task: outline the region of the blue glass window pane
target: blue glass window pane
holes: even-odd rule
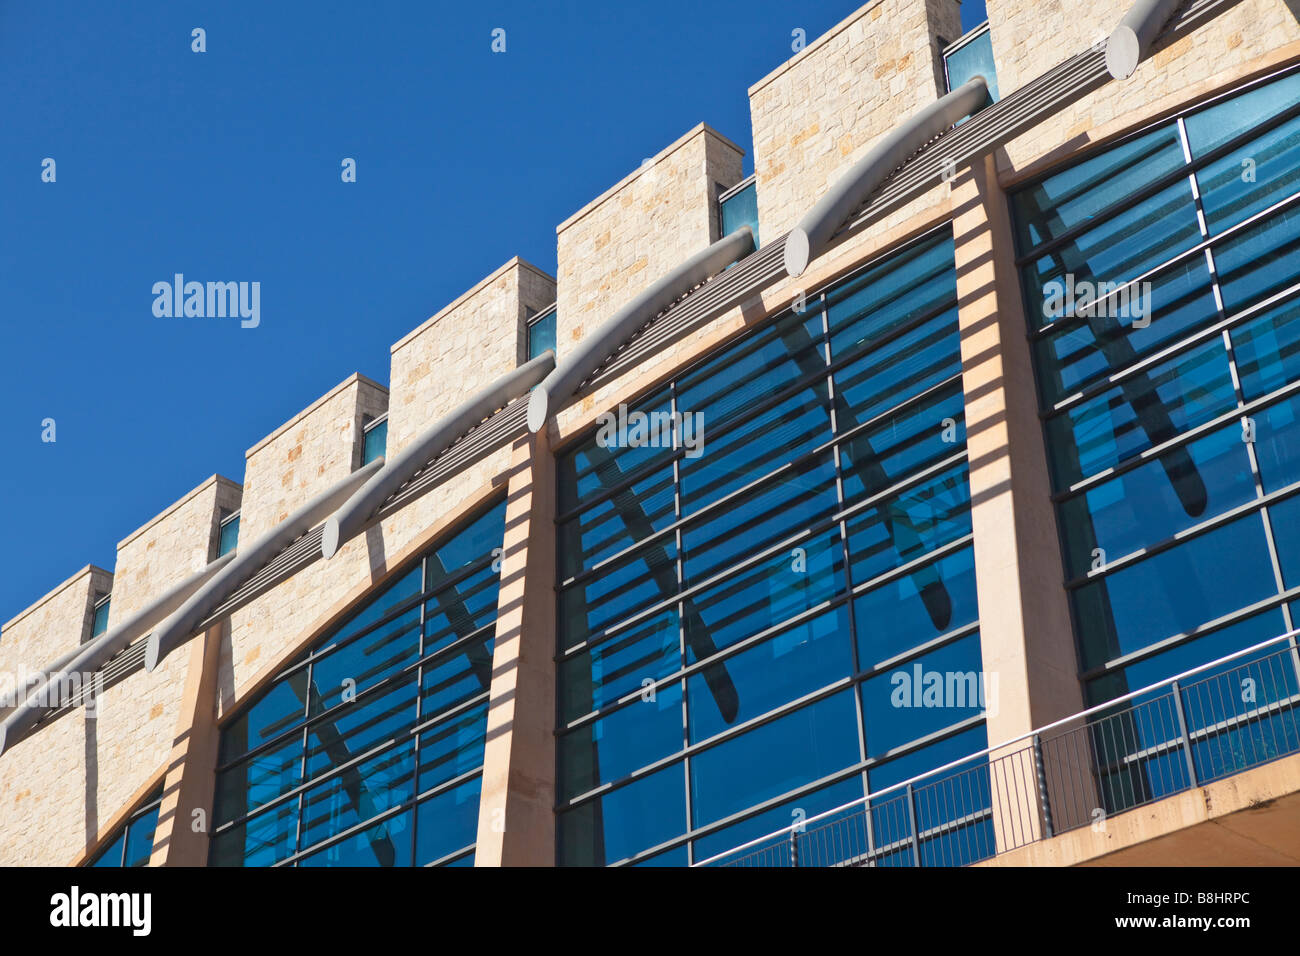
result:
[[[388,421],[386,417],[385,419],[364,432],[363,449],[363,465],[386,455],[386,443],[388,427]]]
[[[914,804],[917,827],[922,835],[918,852],[923,866],[961,866],[990,856],[997,850],[990,811],[992,807],[988,757],[979,757],[937,774],[917,780],[914,785]],[[872,793],[912,778],[930,768],[941,766],[987,747],[986,728],[979,726],[880,765],[868,774]],[[873,802],[872,825],[877,845],[886,845],[913,836],[904,791],[896,790]],[[909,842],[902,851],[884,859],[880,865],[913,866],[917,851]],[[970,821],[960,828],[941,830],[939,835],[923,836],[950,822],[965,819]]]
[[[768,399],[778,390],[825,369],[821,314],[810,309],[803,314],[787,313],[773,323],[682,376],[677,388],[677,408],[680,413],[702,413],[708,430],[718,431],[735,417],[750,410],[755,403]],[[825,391],[812,387],[813,402]]]
[[[676,672],[682,665],[677,614],[674,607],[632,626],[582,653],[561,661],[559,671],[561,722],[567,723],[596,710],[610,705],[629,693],[642,690],[644,680],[657,681]]]
[[[1300,398],[1294,398],[1275,404],[1255,416],[1256,426],[1256,451],[1265,492],[1269,493],[1300,480]]]
[[[657,688],[652,698],[643,696],[592,723],[568,732],[559,738],[557,752],[560,800],[568,800],[602,783],[615,781],[680,749],[682,741],[682,690],[679,682]]]
[[[949,91],[959,88],[975,76],[979,75],[984,78],[989,90],[988,105],[999,100],[996,72],[991,41],[991,32],[987,30],[945,56]]]
[[[154,837],[159,815],[160,806],[156,806],[131,821],[128,827],[124,861],[126,867],[140,867],[148,865],[152,854]]]
[[[1123,384],[1092,398],[1049,420],[1046,428],[1056,486],[1061,489],[1119,463],[1132,456],[1236,407],[1236,399],[1226,353],[1220,340],[1213,340],[1126,380]],[[1197,496],[1193,488],[1183,494],[1190,502]]]
[[[612,443],[598,430],[588,439],[580,443],[574,451],[557,457],[560,514],[566,514],[593,497],[621,485],[627,478],[656,460],[665,463],[674,455],[673,448],[647,442],[639,444]],[[661,390],[640,401],[629,404],[625,418],[629,425],[634,423],[632,415],[639,412],[654,420],[672,420],[655,416],[671,416],[671,401],[666,391]]]
[[[696,861],[701,861],[805,820],[836,809],[864,797],[861,775],[858,774],[731,825],[694,841]],[[827,846],[809,846],[805,843],[800,849],[800,865],[811,866],[840,862],[847,856],[842,851],[849,849],[844,840],[834,840]],[[748,853],[772,846],[772,841],[763,841],[750,850],[742,850],[722,858],[714,865],[723,865],[741,859]],[[861,812],[860,807],[856,807],[844,814],[828,816],[823,820],[808,824],[808,831],[824,826],[835,820]],[[783,843],[779,850],[789,856],[788,843]],[[823,850],[814,858],[814,850]],[[838,850],[842,854],[835,859]]]
[[[414,746],[408,741],[350,768],[311,789],[303,796],[301,848],[309,848],[399,805],[413,797],[414,773]],[[378,865],[393,866],[400,854],[392,844],[390,835],[376,831],[370,843]]]
[[[487,718],[487,704],[483,703],[436,725],[420,736],[419,765],[419,791],[423,792],[480,767],[483,763]]]
[[[875,666],[940,635],[976,621],[978,616],[973,551],[969,547],[924,566],[855,598],[854,609],[859,649],[859,663],[862,668]]]
[[[986,685],[983,672],[978,634],[972,634],[904,664],[900,664],[865,681],[861,689],[868,757],[879,758],[906,744],[984,712],[987,694],[997,692],[995,677]]]
[[[716,428],[707,428],[702,432],[708,441],[700,445],[700,454],[684,456],[680,463],[681,510],[685,517],[772,472],[806,452],[831,440],[830,418],[825,377],[819,377],[813,383],[740,424],[719,434]],[[775,392],[787,383],[769,382],[769,392]]]
[[[273,684],[264,695],[244,711],[222,731],[219,763],[225,764],[302,723],[305,718],[308,699],[306,667],[299,667],[295,672]]]
[[[378,692],[360,701],[354,706],[342,708],[335,714],[327,714],[316,720],[308,729],[307,775],[310,779],[357,757],[394,736],[415,720],[415,681],[408,679],[400,682],[396,687]]]
[[[1044,405],[1054,404],[1078,390],[1133,363],[1173,340],[1207,325],[1220,317],[1211,286],[1211,278],[1204,256],[1197,256],[1164,271],[1152,279],[1150,293],[1141,300],[1149,306],[1150,312],[1139,322],[1136,313],[1106,317],[1098,316],[1070,325],[1035,342],[1041,398]]]
[[[1206,213],[1211,232],[1218,232],[1294,192],[1300,177],[1300,122],[1293,119],[1249,141],[1198,173]],[[1264,84],[1244,93],[1225,99],[1213,106],[1187,117],[1185,124],[1193,156],[1200,158],[1300,102],[1300,73],[1293,72],[1289,76]]]
[[[528,324],[528,356],[531,361],[547,351],[556,351],[557,312],[553,308],[549,313]]]
[[[425,603],[425,622],[422,652],[426,656],[491,625],[496,619],[499,588],[499,572],[489,564],[450,587],[445,588]]]
[[[1219,528],[1079,588],[1071,593],[1079,632],[1084,670],[1097,666],[1113,658],[1144,648],[1174,634],[1186,633],[1203,624],[1275,593],[1272,569],[1260,515],[1250,514]]]
[[[426,572],[424,587],[427,592],[440,587],[446,579],[465,567],[485,559],[500,549],[504,535],[506,503],[503,499],[433,551],[425,560]]]
[[[371,632],[317,659],[312,666],[311,714],[316,714],[349,701],[415,661],[419,654],[419,623],[420,611],[418,606]]]
[[[123,856],[126,833],[122,832],[104,849],[100,853],[96,860],[90,865],[94,868],[117,868],[123,865]]]
[[[1235,423],[1065,501],[1060,505],[1060,523],[1068,577],[1086,574],[1097,563],[1104,564],[1173,536],[1212,515],[1219,514],[1255,498],[1255,482],[1239,422]],[[1101,549],[1104,554],[1094,556],[1094,549]]]
[[[1219,275],[1225,309],[1231,314],[1294,285],[1300,272],[1300,209],[1292,207],[1237,235],[1216,246],[1214,256],[1216,269]]]
[[[879,424],[848,441],[840,449],[845,503],[849,504],[882,491],[912,474],[959,452],[965,444],[964,406],[960,383],[952,386],[900,412],[887,416]]]
[[[681,533],[684,583],[687,587],[701,582],[721,570],[796,534],[806,526],[833,512],[836,506],[835,471],[830,455],[825,454],[785,471],[764,483],[758,490],[732,500],[703,519],[689,524]]]
[[[623,491],[592,506],[558,527],[561,578],[568,578],[587,570],[671,524],[675,519],[675,492],[672,467],[668,466],[628,484]]]
[[[107,630],[111,600],[106,600],[94,609],[92,625],[92,637],[97,636]]]
[[[684,775],[682,764],[675,764],[560,814],[557,819],[559,864],[563,866],[602,866],[617,862],[681,834],[686,831]]]
[[[1024,268],[1026,302],[1034,328],[1076,313],[1074,307],[1092,298],[1083,283],[1091,284],[1095,295],[1098,283],[1122,283],[1131,281],[1179,252],[1196,245],[1202,238],[1190,181],[1180,180],[1145,199],[1137,200]]]
[[[255,810],[299,785],[302,781],[302,739],[299,733],[293,735],[283,744],[265,751],[217,775],[214,818],[217,826]]]
[[[1023,254],[1081,224],[1096,221],[1099,212],[1125,199],[1145,185],[1185,165],[1182,147],[1176,124],[1171,124],[1093,156],[1016,193],[1012,198],[1016,217],[1018,248]],[[1030,307],[1042,302],[1041,296],[1028,300]],[[1193,209],[1192,226],[1196,225]]]
[[[214,836],[211,849],[210,862],[212,866],[270,866],[292,855],[295,847],[298,817],[297,801],[291,800]]]
[[[854,583],[862,583],[915,559],[936,548],[971,533],[968,467],[963,463],[885,499],[848,521],[850,566]]]
[[[845,589],[842,546],[837,528],[799,542],[798,552],[780,553],[699,594],[685,603],[684,615],[688,661],[692,662],[705,659],[721,649],[812,609]]]
[[[1287,588],[1300,587],[1300,495],[1295,495],[1269,506],[1268,510],[1273,530],[1284,583]]]
[[[686,867],[689,863],[687,848],[685,844],[642,859],[630,865],[634,867],[649,868]]]
[[[1233,652],[1286,633],[1285,621],[1279,608],[1258,614],[1202,637],[1183,642],[1170,649],[1088,682],[1085,687],[1085,699],[1090,707],[1175,677],[1203,663],[1215,660]],[[1193,682],[1225,668],[1207,670],[1191,678]],[[1135,697],[1135,702],[1153,699],[1163,692]]]
[[[1189,144],[1194,158],[1199,158],[1276,115],[1300,102],[1300,73],[1293,72],[1288,76],[1262,84],[1251,90],[1224,99],[1212,106],[1187,117],[1185,123]]]
[[[352,836],[338,843],[300,859],[296,865],[303,867],[358,867],[389,866],[406,867],[411,865],[411,841],[410,837],[411,811],[406,811]]]
[[[710,686],[710,674],[698,673],[687,680],[690,742],[699,742],[823,687],[853,671],[853,656],[847,607],[840,606],[797,627],[766,639],[761,643],[714,665],[712,669],[725,674],[735,691],[731,698],[738,706],[719,700]]]
[[[458,651],[423,666],[423,684],[421,712],[426,719],[452,708],[488,691],[491,684],[493,637],[489,635],[481,641],[476,640]]]
[[[415,865],[424,866],[476,842],[481,792],[481,778],[476,778],[422,802],[417,809],[417,840]]]
[[[1210,234],[1219,233],[1293,194],[1300,185],[1300,118],[1293,118],[1279,127],[1264,133],[1199,171],[1197,175]]]
[[[851,692],[840,692],[694,755],[690,761],[694,826],[702,826],[819,779],[855,763],[860,758],[856,713]]]
[[[226,554],[235,549],[237,545],[240,522],[240,516],[237,515],[220,525],[218,549],[218,557]]]
[[[1262,397],[1300,378],[1300,300],[1292,300],[1270,309],[1231,332],[1243,395],[1247,401]]]
[[[386,586],[318,643],[313,653],[318,656],[351,636],[373,625],[393,612],[397,606],[412,599],[420,593],[420,570],[416,567]],[[393,625],[385,625],[385,629],[400,630],[403,624],[397,623]]]
[[[663,542],[652,542],[631,556],[603,569],[600,574],[564,589],[559,593],[560,632],[562,647],[569,647],[602,631],[650,605],[673,596],[678,590],[675,543],[670,538]]]
[[[723,236],[729,235],[747,224],[752,229],[755,247],[760,246],[756,183],[750,184],[721,202],[721,232]]]
[[[960,346],[957,331],[957,313],[951,308],[900,337],[882,345],[835,373],[837,428],[842,433],[907,400],[925,390],[961,372]]]
[[[986,726],[980,725],[898,757],[885,761],[874,767],[868,772],[869,792],[877,794],[896,784],[901,784],[925,772],[979,752],[988,746]],[[936,775],[916,781],[919,785],[939,779],[941,775]]]
[[[855,352],[871,348],[883,337],[897,329],[956,303],[956,283],[953,263],[955,246],[950,235],[944,235],[916,244],[828,292],[827,299],[832,358],[838,360],[849,357]]]

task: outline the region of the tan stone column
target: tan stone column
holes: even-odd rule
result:
[[[191,640],[182,702],[172,749],[167,768],[150,866],[207,866],[215,787],[215,775],[219,738],[217,722],[218,698],[217,684],[220,648],[228,623],[224,621]],[[202,827],[196,830],[196,810],[201,811]]]
[[[514,447],[509,478],[499,598],[475,866],[553,866],[555,861],[555,687],[556,617],[555,512],[556,496],[554,460],[546,431],[519,439]]]
[[[961,173],[952,185],[958,300],[983,667],[988,678],[996,681],[996,698],[989,701],[987,725],[989,745],[996,745],[1084,709],[1064,582],[1023,303],[1016,266],[1008,200],[998,184],[993,156]],[[1037,774],[1029,741],[991,755],[990,777],[999,850],[1026,843],[1042,835]]]

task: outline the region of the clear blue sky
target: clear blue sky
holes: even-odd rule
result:
[[[802,28],[811,42],[865,0],[692,0],[468,3],[180,1],[84,2],[0,4],[0,356],[0,500],[5,505],[0,558],[0,623],[89,562],[113,570],[117,542],[215,472],[241,481],[245,450],[355,370],[387,384],[389,345],[514,254],[554,272],[556,225],[701,120],[750,150],[747,87],[791,56],[791,30]],[[244,330],[234,319],[154,317],[152,286],[178,272],[197,280],[261,282],[260,326]],[[966,0],[964,28],[983,20],[983,2]],[[357,183],[340,182],[342,158],[357,160]],[[506,53],[491,53],[491,30],[506,29]],[[194,27],[206,29],[206,53],[190,51]],[[56,419],[56,443],[41,442],[44,418]],[[55,159],[56,182],[40,181],[45,157]]]

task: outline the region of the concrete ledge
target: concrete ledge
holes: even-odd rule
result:
[[[0,633],[6,632],[22,619],[38,609],[85,576],[93,574],[105,575],[112,579],[114,573],[92,564],[88,564],[59,584],[9,620],[0,625]]]
[[[635,170],[601,193],[559,224],[556,228],[557,235],[611,199],[628,185],[640,177],[649,169],[699,135],[709,136],[729,147],[743,157],[744,149],[706,123],[700,122],[686,133],[641,164]]]
[[[359,373],[354,373],[332,388],[290,419],[279,426],[247,450],[245,454],[246,459],[250,457],[310,415],[314,411],[341,392],[355,383],[364,383],[387,394],[387,387]]]
[[[1004,853],[977,866],[1300,866],[1300,754],[1295,754],[1109,818],[1100,825],[1081,828],[1044,841]]]
[[[242,489],[242,484],[218,474],[214,474],[154,517],[119,541],[116,547],[120,550],[141,535],[174,513],[190,501],[213,485],[223,485],[238,491]]]
[[[414,329],[405,335],[390,347],[390,355],[397,352],[447,315],[455,311],[458,307],[507,273],[516,268],[529,270],[550,283],[554,283],[554,278],[538,267],[517,256],[515,256],[475,284]]]

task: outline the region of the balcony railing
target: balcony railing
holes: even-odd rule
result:
[[[1300,751],[1300,660],[1293,631],[1089,709],[1010,742],[987,749],[703,861],[696,866],[958,866],[971,864],[1081,827],[1101,825],[1113,816]]]

